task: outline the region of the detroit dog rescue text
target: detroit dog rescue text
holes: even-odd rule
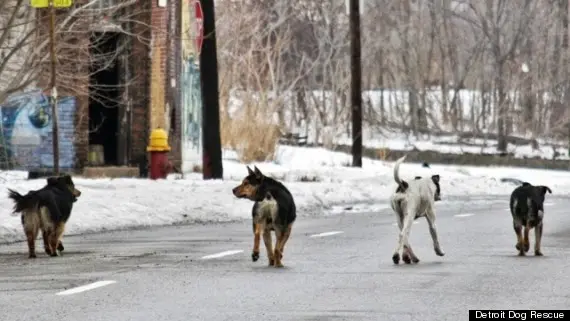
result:
[[[566,315],[570,317],[570,310],[469,310],[469,320],[522,320],[564,320]]]

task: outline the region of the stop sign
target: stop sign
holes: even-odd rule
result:
[[[200,52],[202,47],[204,35],[203,32],[203,13],[201,5],[200,0],[195,0],[195,21],[197,34],[195,42],[197,53],[198,55]]]

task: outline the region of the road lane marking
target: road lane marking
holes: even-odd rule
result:
[[[202,259],[209,259],[218,258],[226,256],[238,254],[243,252],[243,250],[228,250],[230,251],[226,251],[214,254],[203,256]]]
[[[546,202],[542,205],[548,205],[549,206],[554,205],[557,203],[551,202]]]
[[[116,283],[116,281],[112,281],[110,280],[108,281],[99,281],[85,285],[73,288],[63,291],[56,293],[56,295],[70,295],[75,294],[105,286]]]
[[[455,217],[467,217],[475,215],[471,213],[466,213],[464,214],[459,214],[453,216]]]
[[[310,236],[311,238],[322,237],[330,236],[338,234],[341,234],[345,232],[341,231],[330,231],[332,232],[327,232],[311,235]]]

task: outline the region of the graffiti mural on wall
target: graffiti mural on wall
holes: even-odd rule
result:
[[[200,81],[200,73],[194,38],[196,37],[195,8],[194,4],[196,0],[187,0],[182,2],[182,21],[181,25],[182,29],[181,45],[182,63],[182,71],[180,75],[181,90],[182,132],[182,170],[186,172],[191,171],[193,167],[202,164],[202,135],[201,131],[202,113],[202,105]]]
[[[4,103],[0,104],[0,167],[27,170],[53,167],[52,134],[52,125],[51,108],[49,102],[49,98],[40,91],[33,91],[10,97]],[[61,97],[58,103],[59,136],[60,156],[60,168],[73,168],[75,158],[74,137],[74,121],[76,101],[74,97]]]

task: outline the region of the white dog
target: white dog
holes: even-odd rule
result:
[[[400,179],[399,174],[399,167],[406,157],[405,155],[396,161],[394,169],[394,179],[399,186],[391,198],[391,206],[397,215],[398,225],[400,230],[398,242],[392,258],[394,264],[399,264],[400,258],[407,264],[420,262],[409,244],[409,237],[411,228],[414,220],[425,215],[428,223],[436,255],[441,256],[445,255],[440,246],[435,221],[436,216],[434,206],[435,202],[440,200],[440,194],[439,175],[434,175],[428,178],[415,177],[415,179],[409,182]]]

